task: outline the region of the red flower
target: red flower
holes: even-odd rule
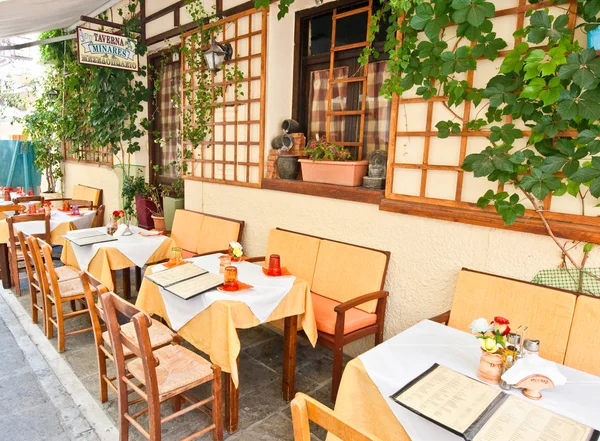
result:
[[[496,316],[495,318],[494,316],[494,322],[498,324],[504,325],[508,325],[510,323],[508,319],[505,318],[500,316]]]
[[[119,210],[115,210],[115,212],[114,210],[112,214],[113,216],[114,217],[119,217],[120,213],[119,214]]]

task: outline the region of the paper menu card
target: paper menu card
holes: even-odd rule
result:
[[[149,280],[163,288],[200,276],[207,273],[207,271],[197,266],[190,263],[186,263],[175,267],[151,274],[144,276]]]
[[[79,246],[87,246],[99,243],[109,242],[119,240],[115,237],[104,233],[101,234],[90,235],[78,236],[80,237],[67,234],[62,236],[62,237]]]
[[[185,300],[187,300],[214,288],[222,284],[224,280],[222,276],[207,272],[200,276],[196,277],[168,286],[166,290]]]
[[[77,230],[71,231],[66,234],[66,237],[72,239],[78,239],[97,236],[102,236],[106,235],[105,231],[100,230],[96,229],[84,229],[82,230]]]
[[[504,392],[440,365],[435,364],[391,397],[394,401],[438,425],[470,441],[595,441],[600,439],[600,433],[591,428]]]

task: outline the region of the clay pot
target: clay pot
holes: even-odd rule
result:
[[[500,354],[492,354],[482,350],[477,376],[479,379],[487,383],[496,385],[500,383],[502,373],[503,361],[503,356]]]
[[[154,223],[154,229],[155,229],[159,231],[165,231],[166,229],[165,219],[164,216],[159,216],[151,215],[152,219]]]
[[[293,146],[294,142],[292,137],[288,135],[280,135],[282,136],[278,136],[273,139],[271,145],[273,149],[278,150],[280,149],[285,152],[285,151],[289,151]]]
[[[299,159],[302,169],[303,181],[322,183],[346,186],[361,186],[363,178],[367,174],[368,160],[354,161],[328,161],[324,160],[318,161],[313,161],[310,159]]]
[[[277,161],[277,169],[280,179],[292,180],[296,179],[299,173],[300,169],[300,165],[298,161],[299,157],[298,155],[280,155]]]
[[[282,129],[285,133],[294,133],[299,131],[300,130],[300,126],[298,122],[292,119],[287,119],[283,121],[282,126],[281,125]]]

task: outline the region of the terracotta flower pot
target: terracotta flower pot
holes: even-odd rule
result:
[[[298,159],[301,164],[303,180],[305,181],[355,187],[362,185],[363,176],[366,176],[369,162],[367,160],[355,161],[313,161],[310,159]]]
[[[161,231],[166,231],[165,218],[164,216],[159,216],[151,215],[152,219],[154,223],[154,229]]]
[[[500,383],[502,373],[503,361],[503,356],[500,354],[492,354],[482,350],[477,376],[479,379],[487,383],[496,385]]]

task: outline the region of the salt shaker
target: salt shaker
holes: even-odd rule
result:
[[[523,356],[526,357],[530,355],[539,355],[540,340],[528,339],[524,340],[523,349]]]

